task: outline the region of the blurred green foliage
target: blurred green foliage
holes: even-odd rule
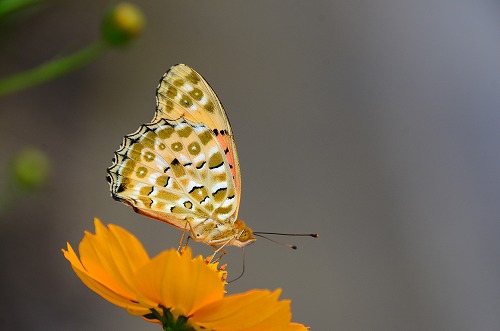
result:
[[[10,169],[10,176],[14,186],[26,192],[32,192],[38,190],[45,185],[49,178],[52,168],[50,159],[42,150],[29,147],[18,152],[12,159]]]
[[[0,19],[4,19],[3,18],[16,12],[45,2],[45,0],[0,0]]]
[[[122,46],[128,44],[142,32],[144,24],[144,18],[142,13],[135,5],[124,2],[113,6],[104,14],[101,29],[101,38],[89,46],[70,55],[64,56],[40,65],[38,67],[0,79],[0,96],[9,94],[46,82],[65,75],[82,67],[92,61],[100,55],[106,50],[108,45],[115,46]],[[0,20],[13,13],[26,9],[44,2],[44,0],[0,0]]]
[[[13,208],[20,198],[39,192],[47,183],[51,176],[52,170],[52,163],[49,157],[46,153],[39,149],[31,147],[25,147],[19,151],[7,161],[9,162],[7,169],[5,186],[1,187],[2,191],[0,194],[0,216],[4,213]]]
[[[103,42],[97,42],[88,47],[71,55],[54,60],[41,65],[33,69],[1,79],[0,80],[0,96],[9,94],[46,82],[71,72],[87,64],[100,55],[105,48]]]
[[[134,5],[124,2],[112,6],[104,13],[101,26],[101,34],[98,40],[86,47],[69,55],[62,56],[42,64],[34,68],[0,79],[0,96],[11,94],[52,80],[72,72],[86,65],[98,57],[110,47],[127,45],[143,32],[144,18],[142,12]],[[52,167],[50,159],[44,152],[38,149],[29,147],[21,150],[9,160],[9,164],[6,183],[5,187],[0,187],[1,192],[0,201],[0,214],[11,208],[19,198],[25,195],[39,191],[47,182],[52,171]],[[30,12],[32,15],[37,13],[39,9],[46,9],[39,5],[49,3],[49,0],[0,0],[0,23],[5,23],[8,18],[17,18],[8,24],[8,28],[14,28],[24,17],[15,14],[34,9],[38,9]]]

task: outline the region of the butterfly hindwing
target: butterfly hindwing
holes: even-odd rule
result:
[[[222,223],[228,220],[237,210],[234,182],[232,181],[230,167],[224,159],[223,151],[213,131],[202,124],[196,124],[184,119],[173,121],[160,119],[152,123],[143,125],[134,133],[126,136],[120,149],[116,151],[114,163],[108,170],[110,177],[112,194],[115,199],[126,202],[139,212],[146,215],[169,223],[180,228],[187,228],[186,221],[190,221],[190,227],[195,227],[200,223],[211,217]]]

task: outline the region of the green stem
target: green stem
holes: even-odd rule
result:
[[[0,96],[7,95],[51,80],[66,74],[82,67],[92,61],[104,51],[106,47],[105,43],[102,41],[98,41],[74,54],[45,63],[33,69],[4,78],[0,79]]]
[[[0,17],[7,16],[15,12],[28,7],[45,2],[44,0],[0,0]]]

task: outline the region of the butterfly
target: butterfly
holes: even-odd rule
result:
[[[204,78],[193,69],[182,63],[170,68],[162,77],[156,91],[156,113],[151,123],[141,125],[137,131],[124,137],[123,143],[115,153],[113,163],[107,170],[111,194],[114,199],[130,205],[135,212],[172,225],[184,231],[189,231],[195,241],[202,242],[217,249],[227,245],[242,247],[248,245],[256,240],[251,229],[237,217],[241,194],[241,179],[239,163],[232,129],[223,107],[215,93]]]

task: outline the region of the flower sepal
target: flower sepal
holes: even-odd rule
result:
[[[151,309],[151,313],[143,316],[146,319],[150,321],[158,321],[162,326],[164,331],[197,331],[188,323],[188,319],[186,316],[180,315],[176,318],[173,313],[172,315],[171,309],[161,306],[158,308],[162,309],[162,314],[155,309]]]

